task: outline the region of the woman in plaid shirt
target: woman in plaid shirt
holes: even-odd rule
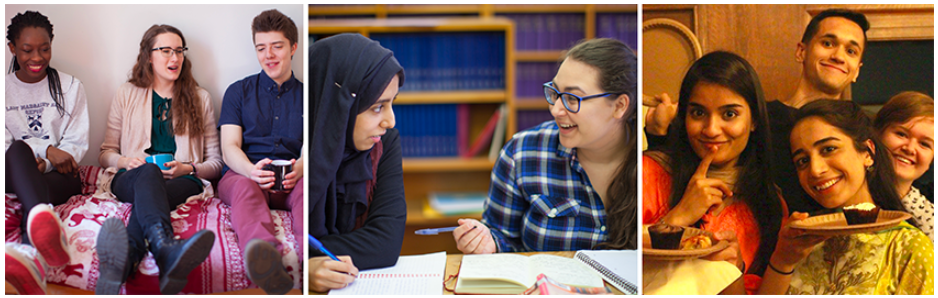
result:
[[[550,110],[555,119],[516,134],[503,148],[493,170],[492,181],[482,220],[460,219],[454,237],[460,250],[467,254],[528,251],[567,251],[598,248],[635,249],[637,245],[636,188],[636,102],[636,57],[632,50],[618,40],[601,38],[581,42],[568,51],[553,80],[544,84],[545,97],[551,105]]]

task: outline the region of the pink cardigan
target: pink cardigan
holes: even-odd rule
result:
[[[101,147],[99,162],[102,167],[108,168],[112,167],[120,169],[125,167],[128,159],[135,157],[144,158],[149,155],[143,151],[151,147],[150,139],[152,124],[152,88],[139,88],[130,83],[124,83],[119,88],[111,104],[104,141]],[[220,152],[219,136],[210,95],[206,90],[198,87],[198,94],[203,105],[204,137],[191,143],[188,136],[175,135],[176,147],[175,160],[186,163],[193,163],[200,178],[209,180],[219,177],[222,166],[222,160]]]

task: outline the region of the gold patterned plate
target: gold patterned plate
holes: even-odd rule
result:
[[[712,242],[715,244],[708,248],[687,250],[677,249],[673,250],[665,249],[655,249],[650,246],[650,239],[646,224],[643,228],[643,243],[642,254],[644,258],[656,260],[680,260],[700,258],[721,250],[728,247],[729,243],[725,240],[717,241],[711,232],[689,227],[684,227],[684,232],[682,236],[682,240],[695,236],[702,233],[710,237]]]
[[[848,225],[842,212],[828,214],[809,217],[805,219],[793,221],[790,227],[798,229],[805,230],[807,234],[830,236],[846,235],[860,233],[870,233],[890,228],[899,224],[903,221],[911,218],[911,214],[901,211],[885,210],[881,210],[878,215],[877,222],[864,224]]]

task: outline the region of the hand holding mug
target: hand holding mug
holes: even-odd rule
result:
[[[264,158],[256,163],[254,167],[250,173],[250,179],[257,183],[262,190],[269,190],[273,185],[275,180],[273,171],[266,170],[264,167],[272,162],[269,158]]]

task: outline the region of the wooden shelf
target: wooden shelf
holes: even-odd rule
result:
[[[638,11],[638,4],[595,4],[595,11],[598,13],[613,13],[618,12],[633,13]]]
[[[496,13],[580,13],[585,12],[587,8],[587,4],[561,4],[539,5],[517,4],[497,4],[493,7]]]
[[[468,13],[477,14],[481,11],[481,5],[476,4],[448,5],[425,5],[403,4],[396,4],[394,5],[387,5],[386,9],[389,14],[464,14]]]
[[[394,104],[437,104],[460,103],[476,104],[491,103],[503,103],[507,101],[507,96],[505,90],[500,89],[498,90],[473,90],[451,91],[422,91],[400,92],[394,102]]]
[[[517,98],[515,102],[515,106],[517,110],[549,110],[550,106],[547,102],[543,97],[535,97],[533,98]]]
[[[406,225],[410,227],[435,227],[452,226],[461,218],[466,218],[481,219],[481,213],[475,214],[466,214],[462,215],[448,216],[437,214],[428,214],[424,212],[424,206],[428,204],[427,199],[408,199],[407,210],[407,221]]]
[[[377,5],[321,5],[311,4],[308,8],[308,13],[310,16],[329,15],[361,15],[376,14],[377,10]]]
[[[565,55],[566,51],[562,50],[547,51],[542,50],[538,51],[516,51],[515,57],[517,62],[555,62]]]
[[[309,34],[330,34],[342,32],[365,32],[365,34],[373,32],[381,33],[392,32],[456,32],[479,31],[504,31],[508,28],[514,28],[514,23],[510,20],[503,18],[454,17],[446,18],[408,18],[376,19],[372,18],[348,19],[309,20]]]
[[[432,172],[451,172],[474,171],[491,171],[495,162],[489,161],[487,157],[475,157],[471,158],[451,157],[433,157],[431,158],[404,158],[402,163],[403,173]]]

